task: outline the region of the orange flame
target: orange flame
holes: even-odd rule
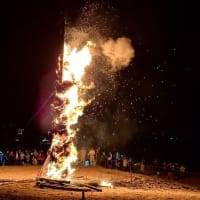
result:
[[[94,87],[94,83],[91,83],[89,87],[84,86],[82,79],[86,67],[91,64],[92,57],[90,51],[90,47],[92,46],[92,42],[88,42],[79,52],[77,48],[71,49],[70,45],[64,43],[63,65],[61,83],[66,83],[64,82],[70,83],[70,87],[67,87],[67,89],[61,92],[57,90],[56,98],[60,99],[62,103],[61,111],[58,116],[55,116],[54,123],[58,125],[61,123],[65,125],[67,131],[67,135],[65,134],[60,135],[55,133],[53,137],[52,142],[50,149],[50,152],[53,152],[54,148],[58,146],[65,146],[65,144],[68,144],[66,149],[58,151],[53,155],[55,160],[49,162],[47,170],[46,177],[54,179],[62,179],[63,177],[69,179],[69,175],[73,173],[74,169],[71,168],[71,164],[77,160],[77,152],[72,140],[76,133],[76,129],[75,131],[71,126],[77,124],[79,116],[83,115],[83,110],[86,105],[92,101],[86,102],[81,98],[80,89],[89,89],[90,87]],[[67,156],[65,155],[67,151]]]

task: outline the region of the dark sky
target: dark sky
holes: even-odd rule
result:
[[[114,113],[124,117],[129,121],[128,126],[133,132],[134,137],[130,141],[129,145],[142,146],[147,150],[153,146],[160,147],[157,143],[164,144],[166,149],[172,148],[172,155],[173,150],[180,147],[180,154],[187,154],[186,157],[190,157],[196,150],[199,143],[198,106],[198,93],[199,89],[197,63],[197,51],[195,51],[195,35],[192,30],[191,20],[193,19],[186,11],[184,2],[172,1],[160,1],[112,0],[104,2],[111,7],[118,19],[116,27],[118,34],[132,39],[136,54],[130,66],[117,74],[117,89],[115,101],[111,101],[110,105],[117,108]],[[62,37],[59,32],[62,28],[62,11],[72,25],[80,14],[81,7],[85,5],[84,1],[68,1],[62,0],[52,3],[45,1],[17,1],[6,6],[2,13],[1,21],[1,86],[0,121],[1,141],[5,142],[16,135],[18,128],[25,128],[25,132],[30,138],[41,137],[44,131],[39,122],[40,116],[43,111],[42,107],[53,90],[53,84],[55,80],[55,73],[57,59],[61,46]],[[106,106],[103,102],[105,110],[99,113],[106,114]],[[132,122],[136,125],[137,129],[131,126]],[[48,102],[45,106],[50,106]],[[142,140],[137,136],[142,136]]]

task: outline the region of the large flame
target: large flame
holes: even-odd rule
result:
[[[74,81],[78,82],[81,81],[82,75],[83,77],[85,67],[89,65],[91,61],[92,57],[90,53],[89,46],[93,45],[89,41],[86,46],[81,50],[77,52],[77,48],[74,48],[72,51],[69,45],[65,44],[64,47],[64,54],[63,59],[64,63],[63,76],[63,80]]]
[[[82,81],[83,76],[86,68],[91,62],[92,58],[90,51],[90,47],[92,46],[92,42],[88,42],[82,49],[78,51],[76,47],[72,49],[70,45],[64,43],[63,63],[60,74],[62,75],[61,79],[59,84],[61,89],[57,89],[55,98],[56,100],[53,105],[56,112],[53,124],[57,127],[61,126],[64,127],[64,131],[59,132],[56,128],[53,136],[52,143],[49,152],[49,161],[47,169],[46,177],[53,179],[68,179],[74,170],[71,166],[72,162],[75,162],[77,158],[77,152],[72,140],[76,133],[72,126],[78,122],[78,118],[83,114],[83,108],[90,102],[85,102],[81,97],[80,92],[82,88],[86,89]]]

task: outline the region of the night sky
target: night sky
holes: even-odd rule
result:
[[[196,154],[200,143],[199,130],[198,92],[199,92],[197,61],[197,51],[195,47],[195,36],[193,32],[191,23],[192,17],[186,13],[184,2],[172,1],[143,1],[111,0],[109,1],[101,1],[102,7],[96,3],[100,8],[100,15],[104,16],[110,26],[106,27],[108,36],[113,37],[125,36],[131,39],[135,52],[135,57],[128,67],[116,73],[115,78],[116,91],[112,97],[102,95],[86,109],[81,124],[82,131],[78,134],[78,138],[89,138],[92,143],[98,139],[100,145],[106,144],[108,148],[118,148],[138,159],[142,157],[152,159],[156,157],[163,159],[171,159],[183,161],[197,165]],[[50,122],[50,118],[43,119],[49,111],[51,100],[48,96],[54,91],[55,71],[57,64],[57,60],[62,44],[62,17],[65,16],[71,27],[79,17],[82,7],[86,7],[96,1],[68,1],[62,0],[51,3],[44,1],[16,1],[12,4],[6,6],[2,14],[1,21],[1,76],[0,125],[0,140],[1,146],[11,146],[19,128],[24,128],[27,143],[37,141],[46,136]],[[101,139],[99,135],[100,129],[106,132]],[[90,123],[85,123],[84,120],[90,120]],[[112,144],[108,141],[115,141],[115,145]],[[42,123],[47,123],[44,128]]]

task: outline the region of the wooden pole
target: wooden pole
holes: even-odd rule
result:
[[[86,192],[82,191],[82,200],[85,200],[85,193]]]

